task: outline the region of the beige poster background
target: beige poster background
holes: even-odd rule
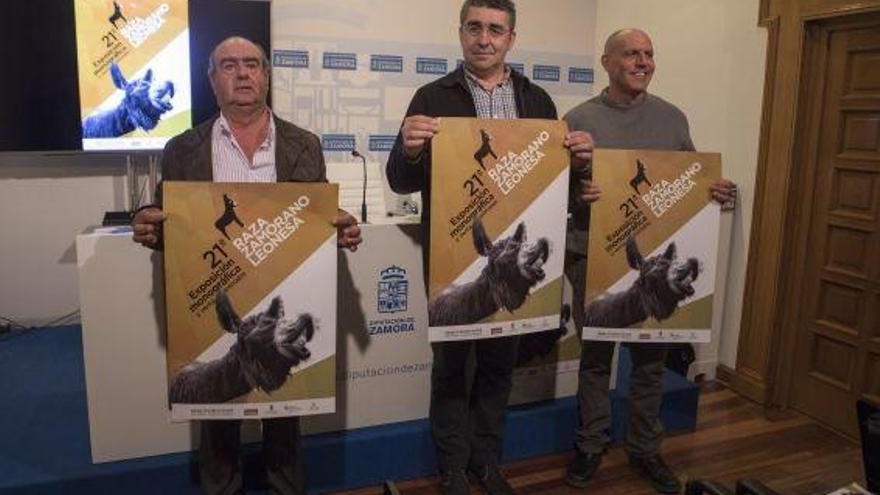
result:
[[[569,156],[563,145],[566,128],[564,122],[538,119],[495,120],[467,118],[442,118],[440,131],[432,142],[432,214],[429,265],[429,315],[435,315],[430,323],[430,340],[458,340],[495,337],[557,328],[561,294]],[[489,259],[499,260],[506,245],[508,264],[495,266],[510,273],[525,273],[516,266],[517,252],[523,253],[518,262],[528,264],[529,279],[514,298],[526,299],[511,312],[500,308],[496,302],[508,296],[500,284],[486,285],[480,274]],[[474,226],[478,218],[484,228],[483,245],[492,245],[497,252],[489,256],[480,256],[475,245]],[[501,277],[507,287],[520,284],[512,278]],[[461,297],[470,298],[463,305]]]
[[[637,341],[684,341],[709,342],[719,223],[719,205],[710,201],[709,185],[721,176],[720,154],[646,150],[596,150],[593,159],[593,180],[603,188],[603,198],[592,205],[587,272],[587,317],[583,339]],[[627,257],[627,240],[631,235],[644,261],[641,270],[645,276],[639,278],[639,270],[630,266]],[[632,307],[648,308],[648,315],[639,315]],[[667,260],[660,260],[665,252]]]
[[[167,364],[173,419],[284,416],[332,411],[335,388],[336,230],[330,223],[336,214],[338,186],[334,184],[293,183],[255,184],[164,182],[165,277],[168,336]],[[241,338],[223,329],[220,321],[218,292],[224,291],[241,321],[254,314],[265,321],[276,297],[283,305],[284,316],[267,331],[262,347],[247,347],[249,358],[239,361],[252,364],[256,370],[284,368],[272,358],[298,356],[288,374],[274,377],[284,384],[272,391],[250,368],[243,370],[249,387],[234,397],[214,398],[196,403],[174,397],[175,381],[191,363],[211,363],[241,349],[232,348]],[[306,314],[312,318],[308,326],[299,318]],[[311,338],[303,329],[313,328]],[[305,342],[291,342],[300,335]],[[286,335],[291,341],[278,344]]]

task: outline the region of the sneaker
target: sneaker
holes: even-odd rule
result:
[[[475,477],[478,482],[489,495],[514,495],[515,493],[513,489],[509,484],[498,466],[492,463],[491,465],[479,466],[469,468],[470,474]]]
[[[677,494],[681,492],[682,486],[676,475],[667,466],[658,453],[644,456],[629,456],[629,464],[641,475],[649,480],[657,492],[665,494]]]
[[[576,449],[574,458],[567,468],[565,482],[569,485],[578,488],[583,488],[587,486],[588,482],[593,476],[601,463],[603,455],[602,453],[583,453]]]
[[[464,470],[459,468],[452,468],[441,473],[440,489],[441,495],[470,495],[470,492],[467,477]]]

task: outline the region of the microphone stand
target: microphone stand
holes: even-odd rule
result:
[[[367,206],[366,199],[367,181],[367,177],[366,160],[364,156],[356,150],[352,150],[351,153],[352,156],[360,158],[362,160],[363,168],[363,181],[362,194],[361,217],[361,223],[367,223]]]

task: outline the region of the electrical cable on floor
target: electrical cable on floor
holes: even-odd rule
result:
[[[27,330],[31,328],[20,323],[13,319],[4,316],[0,316],[0,333],[6,333],[10,332],[14,330]]]
[[[44,327],[58,326],[58,325],[71,323],[69,322],[74,319],[78,320],[80,313],[80,309],[78,308],[66,314],[49,321],[39,326]]]
[[[71,312],[38,325],[25,325],[14,319],[0,315],[0,342],[6,341],[26,334],[33,331],[55,326],[72,323],[77,320],[80,314],[80,309],[78,308]]]

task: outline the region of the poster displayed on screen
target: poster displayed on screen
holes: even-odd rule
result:
[[[165,286],[167,321],[167,366],[172,420],[253,418],[309,415],[335,411],[336,353],[336,284],[337,262],[336,229],[331,223],[337,212],[338,185],[322,183],[236,184],[196,182],[164,182]]]
[[[167,140],[191,127],[191,115],[188,10],[187,0],[75,0],[76,34],[78,74],[84,150],[149,150],[162,149]]]
[[[603,188],[603,197],[591,206],[587,272],[587,288],[583,339],[590,340],[643,342],[710,342],[720,217],[720,206],[710,200],[709,185],[721,176],[721,156],[715,153],[638,150],[602,150],[593,152],[593,180]]]
[[[561,301],[569,158],[563,144],[566,128],[564,122],[538,119],[513,119],[442,118],[440,130],[432,142],[431,205],[432,214],[429,263],[429,334],[432,341],[465,340],[498,337],[536,332],[559,327]]]

